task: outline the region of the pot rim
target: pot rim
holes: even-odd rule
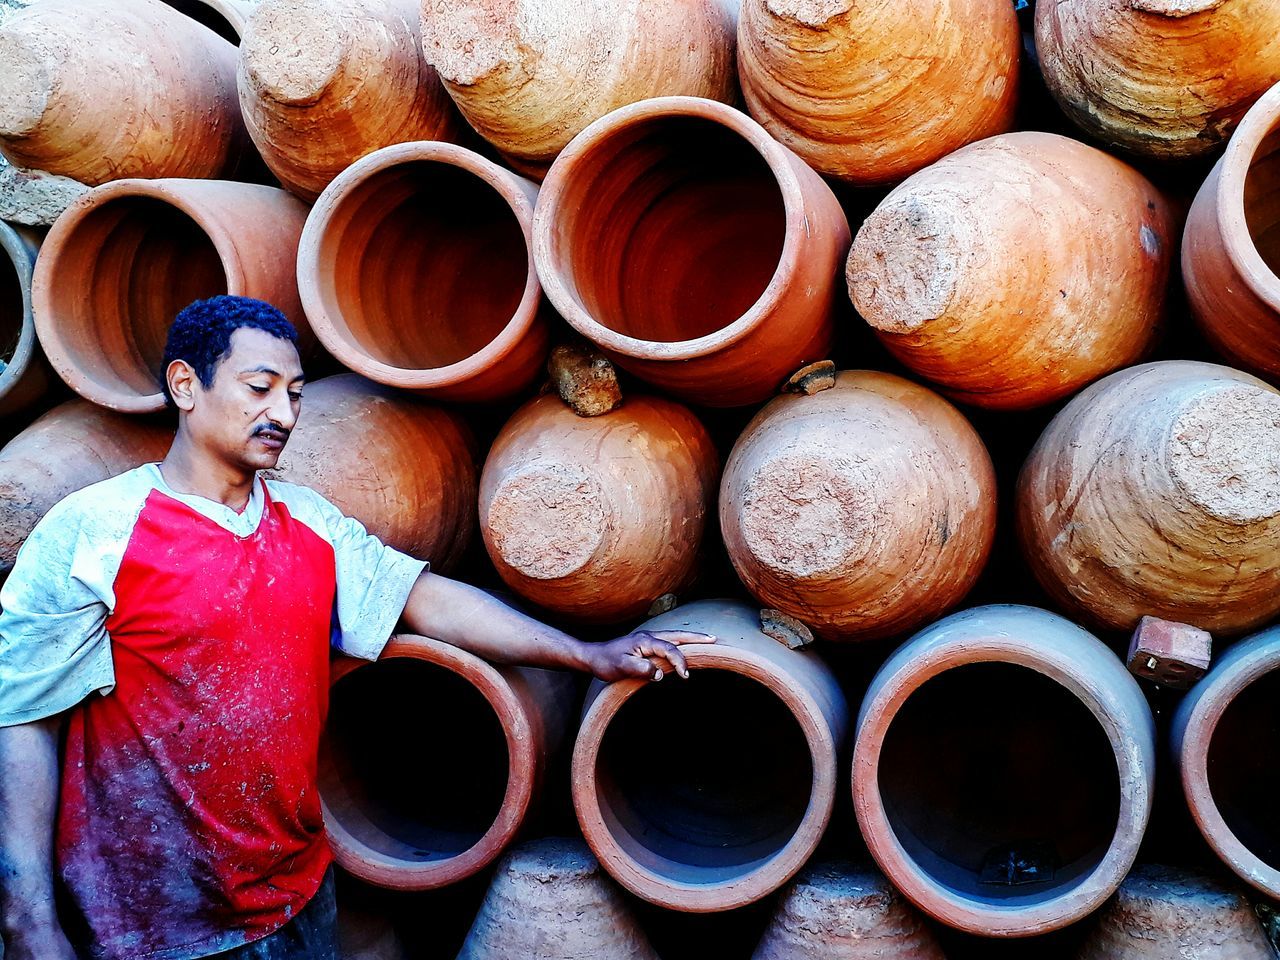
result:
[[[18,339],[12,355],[0,375],[0,399],[16,387],[31,365],[36,362],[37,350],[37,335],[34,321],[33,292],[34,265],[38,255],[36,249],[16,230],[7,223],[0,221],[0,249],[18,277],[23,311]]]
[[[712,354],[744,339],[778,309],[800,267],[800,236],[810,230],[803,189],[793,163],[802,161],[747,114],[719,101],[689,96],[670,96],[644,100],[619,108],[593,122],[573,139],[554,161],[544,181],[534,221],[534,256],[543,273],[543,289],[562,317],[580,334],[604,348],[635,359],[662,361],[687,360]],[[599,322],[583,307],[558,270],[552,234],[565,184],[599,144],[630,127],[673,117],[692,117],[723,126],[738,134],[767,164],[784,201],[785,237],[778,264],[764,291],[746,312],[727,325],[702,337],[680,341],[651,341],[625,335]]]
[[[1244,207],[1244,187],[1254,158],[1263,140],[1273,132],[1280,133],[1280,83],[1276,83],[1254,103],[1236,129],[1220,161],[1221,169],[1217,190],[1218,224],[1228,258],[1249,288],[1273,310],[1280,312],[1280,278],[1263,260],[1254,243],[1249,229]]]

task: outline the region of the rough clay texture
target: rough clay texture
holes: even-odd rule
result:
[[[1026,409],[1066,397],[1102,375],[1137,361],[1152,344],[1162,312],[1176,237],[1170,209],[1155,187],[1131,167],[1093,148],[1054,134],[1012,133],[967,146],[908,179],[886,197],[858,231],[847,262],[848,289],[854,305],[893,354],[915,372],[937,383],[953,399],[997,409]]]
[[[854,3],[849,0],[743,0],[738,29],[738,67],[747,109],[770,133],[821,172],[860,185],[894,183],[968,143],[1008,131],[1013,122],[1021,43],[1013,6],[1000,0],[942,0],[922,6],[877,0]]]
[[[1239,371],[1205,362],[1170,361],[1143,365],[1110,375],[1074,398],[1050,424],[1034,448],[1020,475],[1017,496],[1019,533],[1032,568],[1046,589],[1057,599],[1092,622],[1116,629],[1133,629],[1141,616],[1149,614],[1218,633],[1239,634],[1280,614],[1280,570],[1273,561],[1280,546],[1280,398],[1275,389]]]
[[[457,960],[513,960],[519,958],[554,960],[659,960],[619,893],[581,840],[544,839],[515,848],[500,861],[487,894]]]
[[[607,525],[604,500],[597,481],[581,467],[570,463],[533,464],[527,469],[509,474],[494,491],[487,515],[487,527],[491,541],[506,563],[526,576],[541,580],[562,578],[577,571],[590,561],[605,540]]]
[[[748,425],[729,456],[720,490],[720,521],[729,556],[745,585],[761,603],[796,617],[825,639],[867,639],[903,632],[936,618],[963,597],[983,568],[994,534],[996,495],[992,463],[979,437],[963,416],[937,394],[888,373],[841,372],[834,387],[811,396],[782,396],[769,403]]]
[[[1280,78],[1280,7],[1271,0],[1061,0],[1036,7],[1035,39],[1044,78],[1061,107],[1083,130],[1114,146],[1158,159],[1179,159],[1207,155],[1227,139],[1251,104]]]
[[[50,226],[69,205],[89,190],[88,186],[70,178],[11,165],[0,155],[0,220],[30,226]]]

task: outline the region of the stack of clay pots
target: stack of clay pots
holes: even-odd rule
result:
[[[313,486],[381,539],[566,631],[597,641],[637,629],[701,631],[717,642],[685,647],[692,679],[606,683],[480,659],[437,638],[398,635],[377,664],[336,659],[318,779],[332,846],[354,897],[342,921],[348,957],[823,959],[988,957],[989,938],[1024,938],[1025,958],[1255,958],[1270,950],[1248,900],[1280,899],[1280,832],[1274,824],[1280,648],[1280,6],[1271,0],[1041,0],[1020,13],[1006,0],[422,0],[0,0],[0,286],[0,578],[41,516],[65,494],[164,455],[175,428],[160,391],[166,329],[187,302],[222,293],[270,300],[295,324],[309,376],[303,416],[273,476]]]

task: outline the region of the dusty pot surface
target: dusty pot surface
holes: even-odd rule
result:
[[[1079,952],[1077,960],[1167,960],[1174,957],[1190,960],[1273,960],[1274,953],[1248,900],[1239,891],[1205,877],[1177,868],[1145,864],[1135,867],[1100,913],[1096,925]]]
[[[240,49],[238,80],[240,102],[248,130],[269,168],[287,189],[310,202],[347,166],[374,150],[396,143],[424,140],[455,140],[461,131],[461,121],[432,68],[421,59],[418,0],[263,0],[250,15]]]
[[[1155,773],[1155,729],[1150,710],[1136,681],[1103,643],[1065,619],[1035,607],[983,606],[952,615],[917,634],[888,659],[871,683],[859,714],[853,764],[853,795],[858,821],[871,853],[895,886],[919,907],[943,923],[981,936],[1031,936],[1064,927],[1095,910],[1113,893],[1133,863],[1149,817]]]
[[[847,286],[854,305],[893,354],[916,373],[937,383],[951,398],[980,406],[1007,409],[1029,408],[1064,398],[1102,375],[1138,361],[1153,342],[1163,307],[1176,236],[1169,207],[1154,186],[1134,169],[1096,149],[1055,134],[1024,131],[969,145],[910,178],[886,197],[858,231],[847,262]]]
[[[999,0],[943,0],[922,10],[909,4],[847,0],[744,0],[738,27],[738,67],[747,109],[771,134],[822,173],[862,186],[898,181],[968,143],[1010,130],[1013,124],[1021,42],[1014,6]]]
[[[572,676],[564,672],[491,665],[449,644],[432,639],[406,635],[392,638],[376,664],[343,657],[333,662],[330,713],[319,755],[319,787],[327,830],[336,861],[351,874],[376,885],[403,890],[432,890],[472,875],[493,861],[518,833],[539,790],[549,758],[562,741],[574,700]]]
[[[836,759],[847,724],[847,704],[835,677],[816,653],[790,649],[760,632],[759,609],[726,599],[691,603],[647,621],[641,629],[682,629],[712,634],[717,642],[683,647],[692,674],[689,680],[595,682],[590,689],[573,757],[572,790],[580,828],[603,867],[630,892],[660,906],[693,913],[726,910],[754,902],[788,881],[812,855],[830,819],[837,782]],[[652,739],[654,729],[698,731],[656,758]]]
[[[794,616],[827,640],[859,640],[901,633],[937,617],[963,599],[981,572],[991,549],[996,521],[995,478],[991,460],[976,431],[956,409],[932,391],[891,374],[867,371],[841,371],[834,387],[811,396],[787,395],[772,400],[748,425],[728,458],[720,490],[720,522],[726,548],[740,579],[761,603]]]
[[[1108,376],[1074,398],[1046,428],[1021,471],[1017,493],[1017,519],[1022,546],[1037,578],[1058,603],[1107,628],[1132,630],[1144,614],[1189,624],[1217,634],[1237,634],[1273,619],[1280,610],[1280,570],[1275,561],[1280,545],[1280,392],[1253,377],[1227,367],[1192,361],[1168,361],[1137,366]]]
[[[617,110],[588,127],[561,154],[544,182],[535,219],[535,257],[549,299],[573,327],[626,369],[682,398],[712,406],[740,406],[769,398],[801,365],[825,358],[833,341],[839,265],[850,244],[847,220],[830,189],[815,172],[742,112],[710,100],[681,97],[650,100]]]
[[[458,956],[458,960],[514,960],[521,957],[542,960],[659,960],[624,900],[587,847],[579,840],[548,838],[514,847],[499,863],[485,899]]]
[[[1229,135],[1251,104],[1280,78],[1280,8],[1271,0],[1061,0],[1036,6],[1035,40],[1044,79],[1061,108],[1086,132],[1112,145],[1164,161],[1208,155]]]
[[[300,418],[272,476],[316,489],[347,515],[361,521],[370,533],[404,553],[430,561],[434,570],[446,573],[460,559],[474,531],[477,482],[476,441],[461,414],[427,403],[348,373],[307,383]]]
[[[1191,209],[1183,237],[1182,267],[1189,303],[1202,331],[1218,350],[1234,362],[1273,378],[1280,376],[1280,219],[1280,88],[1276,86],[1252,107],[1197,195]]]
[[[32,313],[31,288],[34,265],[40,242],[37,232],[0,223],[0,300],[0,417],[18,415],[38,405],[56,381],[37,339]]]
[[[568,142],[591,123],[618,107],[651,98],[677,95],[698,96],[728,102],[736,98],[734,63],[735,0],[586,0],[573,4],[548,0],[422,0],[422,42],[426,60],[433,65],[470,126],[499,150],[514,169],[539,179]]]
[[[718,456],[708,432],[689,410],[664,398],[634,396],[613,412],[591,418],[578,417],[555,395],[544,395],[521,407],[496,438],[483,468],[479,500],[480,524],[486,548],[500,576],[518,594],[552,611],[587,621],[616,622],[645,613],[657,598],[687,586],[693,575],[719,471]]]
[[[548,331],[530,241],[537,186],[466,149],[445,143],[419,142],[388,146],[351,165],[325,189],[309,216],[298,253],[298,282],[308,319],[326,348],[346,366],[377,382],[452,400],[488,400],[508,396],[531,384],[548,352]]]
[[[1272,627],[1231,646],[1180,703],[1171,728],[1171,746],[1190,811],[1206,840],[1218,855],[1241,878],[1273,899],[1280,898],[1280,837],[1275,816],[1274,792],[1279,786],[1274,766],[1274,751],[1277,745],[1277,698],[1280,694],[1280,628]]]
[[[236,101],[234,47],[214,32],[157,0],[43,0],[7,19],[0,29],[0,149],[15,165],[43,170],[95,185],[122,178],[211,177],[230,175],[250,147]]]

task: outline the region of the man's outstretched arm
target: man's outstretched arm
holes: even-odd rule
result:
[[[689,669],[679,647],[682,643],[713,642],[713,637],[688,631],[641,631],[604,643],[586,643],[523,614],[477,588],[428,572],[418,578],[411,591],[402,618],[409,631],[448,642],[491,662],[581,670],[608,681],[630,678],[660,679],[672,671],[686,678]]]

